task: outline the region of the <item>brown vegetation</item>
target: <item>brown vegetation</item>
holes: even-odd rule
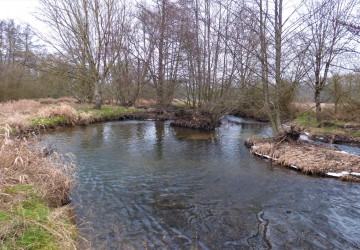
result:
[[[76,124],[76,123],[78,119],[78,115],[75,109],[75,108],[72,107],[66,104],[60,104],[60,106],[51,107],[53,106],[51,106],[42,108],[38,113],[38,116],[41,117],[45,117],[47,118],[52,117],[56,117],[56,116],[60,117],[62,116],[67,118],[69,123],[71,123]]]
[[[73,216],[71,207],[65,205],[69,203],[70,188],[74,185],[74,164],[64,164],[58,154],[49,149],[42,148],[34,142],[30,143],[24,139],[10,139],[8,128],[5,128],[6,133],[0,137],[0,245],[7,249],[76,249],[77,243],[77,232],[76,225],[72,224]]]
[[[79,101],[74,98],[70,97],[63,97],[59,98],[56,98],[58,99],[52,98],[42,98],[38,99],[38,103],[39,102],[42,104],[57,104],[61,103],[68,104],[74,104],[78,102]]]
[[[156,105],[156,101],[153,99],[145,99],[139,98],[141,99],[136,100],[135,105],[138,106],[148,107],[152,107]]]
[[[0,176],[1,180],[0,185],[0,190],[7,186],[12,185],[24,184],[29,185],[34,185],[41,194],[44,199],[53,207],[58,207],[64,205],[69,200],[70,188],[74,182],[73,177],[74,169],[74,165],[61,163],[60,156],[56,153],[32,144],[32,147],[29,147],[29,141],[18,139],[10,139],[6,138],[0,140]],[[6,203],[7,197],[2,196],[1,201]]]
[[[58,126],[71,126],[84,125],[96,122],[114,120],[126,119],[128,114],[133,113],[140,111],[134,108],[128,108],[116,106],[106,106],[105,104],[101,110],[95,110],[91,104],[85,104],[75,103],[74,99],[65,97],[66,98],[54,99],[48,98],[45,102],[42,100],[38,101],[30,100],[23,100],[0,103],[0,125],[8,125],[11,129],[13,134],[23,134],[32,131],[38,132],[40,130],[52,128],[56,128]],[[145,117],[146,113],[142,116]]]
[[[316,145],[309,142],[297,141],[287,142],[289,141],[279,142],[278,140],[268,139],[248,139],[246,143],[251,149],[252,153],[272,160],[276,163],[288,167],[298,169],[298,170],[307,174],[323,176],[330,172],[336,172],[336,173],[344,171],[355,172],[360,173],[360,157],[342,152],[340,150],[321,145]],[[359,180],[359,178],[352,176],[352,180],[354,179]]]
[[[43,106],[42,104],[36,101],[32,100],[22,99],[23,100],[4,102],[6,103],[1,103],[0,108],[0,115],[5,116],[10,116],[14,114],[14,113],[18,113],[23,115],[35,113],[39,111]]]
[[[204,112],[196,111],[187,111],[183,109],[181,110],[175,114],[175,118],[173,122],[171,122],[171,126],[190,128],[197,129],[201,129],[210,130],[215,129],[215,128],[220,126],[221,122],[220,121],[220,117],[214,117],[212,114]]]

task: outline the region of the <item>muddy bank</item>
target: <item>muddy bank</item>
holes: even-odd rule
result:
[[[282,166],[297,170],[303,173],[311,175],[320,176],[339,177],[344,180],[360,181],[360,157],[346,153],[335,148],[331,148],[323,145],[316,145],[306,141],[280,141],[272,139],[247,139],[245,143],[253,154],[271,161]]]

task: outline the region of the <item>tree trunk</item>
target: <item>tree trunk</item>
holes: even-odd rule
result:
[[[95,83],[94,91],[95,103],[95,109],[101,109],[102,102],[101,100],[100,85],[100,84],[97,80]]]
[[[271,106],[269,87],[269,78],[268,80],[269,72],[268,63],[266,37],[266,20],[267,8],[265,13],[264,15],[263,2],[264,1],[260,0],[260,18],[259,22],[260,30],[260,51],[261,71],[261,75],[264,94],[264,107],[269,119],[272,128],[275,135],[275,136],[279,133],[277,124],[276,120],[276,116],[274,116],[274,112]]]
[[[166,0],[162,0],[161,13],[160,34],[159,42],[159,46],[158,65],[158,70],[157,91],[157,104],[161,109],[164,105],[164,54],[164,49],[166,21],[165,17],[166,13]]]
[[[321,107],[321,102],[320,93],[321,93],[319,89],[317,88],[316,87],[315,94],[315,98],[316,112],[316,116],[317,124],[320,124],[322,122]]]
[[[280,107],[280,103],[282,91],[281,92],[282,84],[281,68],[282,52],[282,0],[275,0],[275,55],[275,79],[276,83],[275,92],[275,106],[274,110],[275,116],[275,128],[276,134],[281,134],[279,133],[283,132],[281,118]]]

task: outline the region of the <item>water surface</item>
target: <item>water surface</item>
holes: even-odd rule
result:
[[[293,171],[273,166],[251,155],[244,145],[244,138],[255,134],[266,135],[270,133],[268,126],[244,120],[237,125],[226,123],[214,132],[204,133],[192,130],[171,128],[167,122],[134,121],[112,122],[71,129],[64,132],[47,135],[44,139],[63,152],[71,152],[75,155],[78,166],[78,185],[73,191],[72,196],[82,233],[87,235],[93,249],[296,249],[360,249],[360,184],[342,182],[335,179],[309,177]]]

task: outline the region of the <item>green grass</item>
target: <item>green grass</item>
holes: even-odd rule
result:
[[[336,120],[334,121],[330,121],[333,123],[337,126],[344,126],[346,123],[344,121],[340,121]]]
[[[337,131],[339,129],[335,126],[330,126],[326,127],[322,127],[321,130],[325,133],[333,133]]]
[[[8,222],[12,220],[12,217],[5,212],[0,211],[0,223],[4,223]]]
[[[36,191],[34,187],[30,185],[18,185],[16,186],[5,187],[4,192],[12,196],[13,200],[9,203],[0,205],[0,249],[27,249],[31,250],[40,249],[61,249],[58,236],[58,232],[59,228],[64,228],[72,233],[74,240],[77,236],[68,218],[63,216],[55,219],[52,219],[53,214],[56,213],[54,209],[50,209],[46,201],[42,200],[41,196]]]
[[[337,120],[324,120],[324,122],[328,122],[328,126],[318,127],[314,114],[312,113],[306,112],[308,113],[303,113],[297,114],[295,119],[294,120],[294,124],[301,127],[305,127],[307,131],[313,134],[321,135],[326,134],[343,134],[355,137],[360,137],[360,131],[356,130],[348,130],[344,128],[346,124],[346,122]]]
[[[318,125],[315,117],[312,117],[310,113],[306,112],[307,113],[301,113],[296,115],[295,122],[297,124],[304,127],[317,127],[317,125]]]
[[[15,245],[17,248],[24,249],[34,250],[39,249],[59,249],[55,242],[56,242],[53,236],[45,229],[39,226],[35,225],[33,225],[26,229],[22,234],[19,241],[17,241]]]
[[[352,136],[359,137],[360,137],[360,131],[346,131],[347,133],[348,134]]]
[[[131,107],[112,106],[104,105],[100,108],[102,109],[84,108],[80,109],[79,112],[85,112],[89,114],[94,118],[99,119],[105,119],[122,115],[135,112],[139,112],[139,110],[135,108]]]
[[[315,115],[308,112],[304,113],[301,113],[296,115],[295,122],[297,124],[304,127],[311,127],[315,128],[318,127],[318,124],[314,116]],[[324,122],[329,122],[329,123],[334,125],[330,126],[323,127],[324,131],[326,131],[330,132],[336,129],[345,125],[346,123],[342,121],[336,120],[324,120]]]
[[[4,188],[4,192],[7,194],[16,194],[21,192],[25,192],[33,189],[33,186],[31,185],[18,185],[16,186],[8,186]]]
[[[31,119],[31,124],[29,125],[33,128],[41,126],[50,127],[55,127],[55,126],[67,123],[68,119],[67,117],[63,116],[56,116],[52,117],[42,117]]]
[[[19,205],[16,210],[16,214],[20,216],[28,218],[34,220],[42,221],[50,215],[50,211],[46,203],[41,201],[42,200],[32,198],[32,199],[27,200],[23,200]]]

